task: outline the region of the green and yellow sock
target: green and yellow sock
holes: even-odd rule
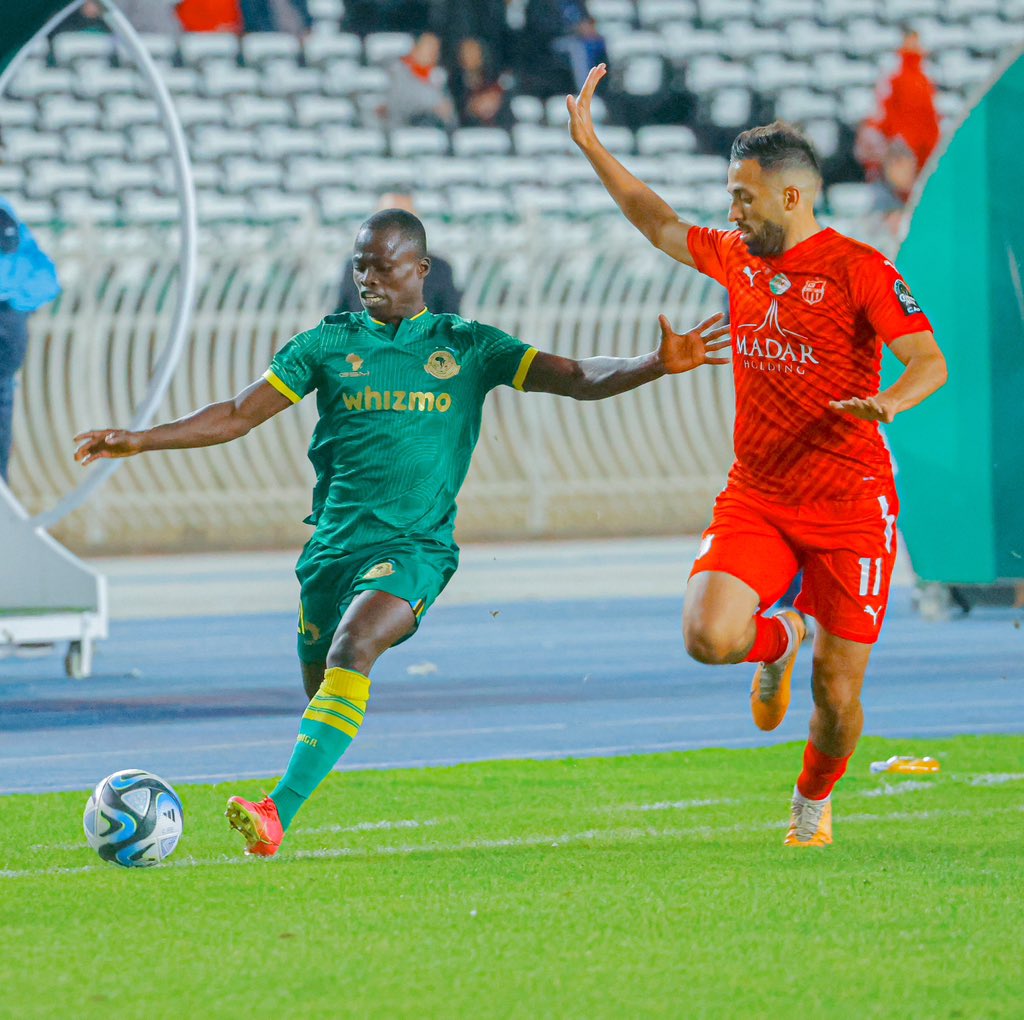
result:
[[[333,768],[359,731],[366,709],[370,688],[370,680],[359,672],[338,668],[326,669],[322,684],[304,712],[293,752],[285,774],[270,795],[278,810],[282,825],[285,831],[303,804]]]

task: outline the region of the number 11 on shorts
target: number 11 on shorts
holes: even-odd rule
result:
[[[865,596],[869,595],[877,596],[880,592],[882,582],[883,564],[883,558],[879,557],[874,560],[874,581],[871,585],[872,562],[871,558],[860,558],[858,562],[860,566],[860,573],[859,596]]]

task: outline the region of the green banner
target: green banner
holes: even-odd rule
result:
[[[0,20],[0,73],[11,60],[21,49],[50,18],[69,4],[70,0],[18,0],[18,2],[4,4],[3,16]]]
[[[1020,189],[1020,160],[1024,123],[1024,57],[1019,53],[961,124],[924,185],[897,263],[931,322],[949,365],[949,383],[921,406],[899,416],[887,432],[896,458],[902,507],[900,525],[916,572],[923,580],[950,583],[990,583],[1000,579],[1024,579],[1024,288],[1024,204],[1015,198]],[[882,383],[889,386],[903,368],[887,353]]]

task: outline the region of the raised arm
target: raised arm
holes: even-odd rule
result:
[[[658,350],[634,358],[594,357],[579,361],[541,352],[534,357],[523,384],[524,391],[553,393],[581,400],[596,400],[616,395],[641,386],[665,375],[685,372],[704,364],[720,365],[729,363],[729,357],[711,357],[712,353],[728,347],[731,341],[722,338],[729,333],[729,325],[717,325],[724,317],[719,312],[682,334],[675,333],[664,314],[659,319],[662,335]]]
[[[76,435],[75,442],[80,444],[74,458],[84,466],[96,459],[128,457],[147,451],[202,447],[225,443],[240,437],[293,403],[263,379],[249,386],[232,399],[211,404],[175,421],[137,432],[113,429],[92,430]]]
[[[673,209],[649,187],[634,176],[604,148],[597,136],[591,116],[591,102],[598,83],[608,71],[603,63],[590,71],[578,97],[567,96],[570,134],[592,166],[606,189],[632,224],[656,247],[680,262],[692,266],[694,262],[688,247],[687,236],[692,225],[681,219]]]

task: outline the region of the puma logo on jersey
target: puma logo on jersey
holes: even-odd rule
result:
[[[753,271],[748,265],[743,271],[748,278],[751,287],[754,286],[755,278],[758,275],[763,271]]]
[[[878,616],[882,609],[882,607],[877,607],[877,608],[866,605],[863,608],[865,613],[871,616],[875,625],[878,626]]]
[[[712,543],[714,539],[714,533],[708,533],[703,536],[696,559],[700,559],[710,551]]]

